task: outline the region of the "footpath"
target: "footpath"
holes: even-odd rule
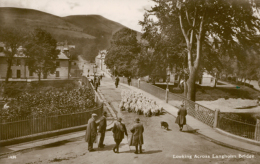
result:
[[[229,137],[226,135],[221,134],[214,129],[206,125],[201,122],[190,116],[187,116],[187,122],[188,126],[184,127],[185,132],[192,131],[196,131],[200,135],[206,139],[217,144],[227,147],[246,152],[256,154],[260,154],[260,147],[254,144],[248,143]],[[6,155],[11,153],[25,150],[30,149],[41,146],[55,143],[70,139],[84,136],[85,131],[78,131],[80,132],[70,133],[65,135],[61,135],[53,137],[20,144],[12,145],[0,148],[0,156]],[[111,86],[105,85],[103,86],[101,80],[101,86],[98,90],[104,100],[106,108],[112,112],[114,117],[117,117],[117,114],[113,108],[115,107],[112,101],[116,101],[120,101],[119,97],[120,97],[119,92],[114,94],[117,94],[117,100],[113,96],[109,96],[110,100],[106,100],[108,97],[104,98],[105,93],[110,92],[109,87],[114,86],[114,82],[107,73],[99,71],[99,73],[104,73],[106,78],[106,82],[108,82]],[[135,87],[126,85],[127,84],[120,83],[120,86],[124,88],[143,93],[146,96],[156,101],[158,105],[162,107],[172,116],[177,117],[178,109],[154,96]],[[113,119],[108,121],[108,125],[107,130],[111,129],[113,125]]]

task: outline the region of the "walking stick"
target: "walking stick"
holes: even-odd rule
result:
[[[131,152],[131,149],[129,144],[128,135],[127,138],[127,142],[130,150]]]

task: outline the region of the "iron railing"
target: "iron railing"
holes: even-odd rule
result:
[[[240,136],[246,138],[256,140],[257,140],[258,135],[260,138],[260,133],[259,135],[260,130],[259,128],[258,133],[257,135],[256,130],[256,125],[240,121],[232,119],[233,118],[228,118],[225,113],[220,113],[218,117],[218,121],[217,128],[221,129],[229,133]]]
[[[51,116],[47,116],[33,117],[33,116],[25,118],[18,118],[7,121],[6,121],[2,118],[1,117],[2,121],[0,124],[0,140],[5,140],[34,134],[51,131],[58,130],[66,128],[78,126],[87,124],[89,118],[91,118],[91,113],[95,113],[99,116],[103,115],[102,114],[103,106],[99,106],[97,107],[92,109],[84,112],[67,114],[61,115]]]

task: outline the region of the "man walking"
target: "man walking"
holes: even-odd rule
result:
[[[99,84],[98,86],[98,81],[96,80],[94,85],[95,89],[96,93],[98,88]]]
[[[115,83],[116,89],[118,87],[119,83],[120,80],[118,76],[115,78]]]
[[[181,132],[183,128],[183,125],[186,125],[186,119],[187,111],[185,107],[184,108],[184,104],[182,104],[181,107],[178,112],[178,115],[175,122],[175,124],[176,122],[179,126]]]
[[[136,151],[133,153],[138,154],[138,145],[139,147],[140,153],[142,153],[142,144],[144,144],[143,140],[143,136],[144,128],[142,123],[140,123],[140,119],[138,118],[135,119],[135,124],[133,126],[130,131],[132,132],[131,140],[130,142],[130,146],[135,146],[136,150]]]
[[[128,84],[130,87],[131,81],[131,77],[129,75],[128,80]]]
[[[117,122],[114,123],[114,126],[112,130],[113,134],[114,140],[116,143],[115,147],[113,149],[114,153],[119,153],[119,146],[121,142],[124,137],[124,133],[127,137],[128,136],[127,131],[125,126],[126,125],[121,122],[122,120],[122,118],[118,118]]]
[[[96,151],[93,148],[93,143],[95,142],[97,135],[97,125],[95,121],[96,121],[97,116],[94,112],[92,115],[92,118],[89,119],[86,131],[85,140],[87,143],[88,141],[88,148],[89,152]]]
[[[100,148],[104,148],[105,145],[103,144],[105,136],[106,129],[107,123],[106,119],[107,115],[107,112],[105,111],[104,110],[103,115],[100,120],[99,124],[99,128],[100,138],[98,147]]]

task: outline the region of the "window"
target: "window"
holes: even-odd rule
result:
[[[17,76],[15,77],[20,78],[21,78],[21,71],[19,70],[17,70]]]
[[[175,80],[178,80],[178,75],[175,75]]]
[[[0,47],[0,52],[3,52],[4,48],[5,47]]]
[[[29,72],[29,76],[33,76],[33,71],[30,70]]]
[[[20,66],[21,65],[21,61],[22,60],[18,59],[16,61],[16,66]]]
[[[60,62],[58,61],[56,61],[56,66],[59,67],[60,67]]]
[[[59,72],[60,71],[56,71],[56,77],[60,77]]]

